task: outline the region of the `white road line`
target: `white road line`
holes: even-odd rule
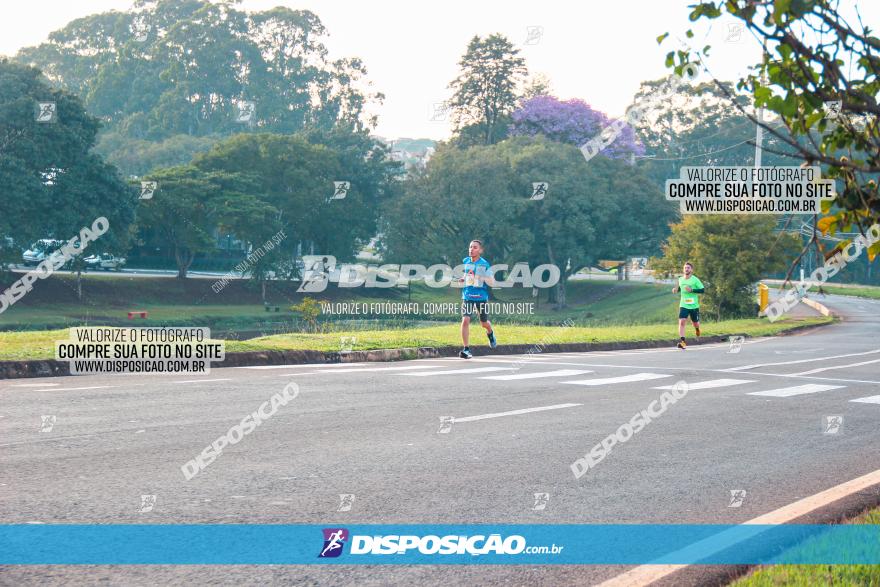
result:
[[[524,353],[518,353],[516,354],[505,355],[512,357],[517,357],[521,360],[532,361],[540,362],[549,360],[553,360],[555,358],[547,355],[543,355]],[[480,358],[486,358],[484,357],[477,357]]]
[[[598,367],[632,369],[644,369],[647,365],[612,364],[587,362],[589,363],[545,363],[543,364],[568,365],[583,367]],[[730,369],[710,369],[678,366],[674,367],[651,365],[650,369],[659,369],[676,371],[683,370],[698,372],[727,374],[730,373]],[[843,382],[846,383],[861,383],[876,384],[880,385],[880,380],[861,380],[837,378],[802,376],[797,377],[810,380]],[[758,375],[781,378],[789,378],[794,376],[788,374],[757,372],[750,372],[749,375]],[[485,362],[498,362],[511,364],[511,361],[496,359],[486,359]],[[472,359],[472,361],[477,361],[477,359]]]
[[[535,412],[567,408],[580,406],[583,404],[571,403],[523,409],[505,412],[480,415],[453,419],[454,423],[468,422],[487,419],[494,418],[518,415]]]
[[[737,371],[751,369],[759,367],[785,365],[805,363],[810,362],[814,362],[818,360],[824,360],[849,357],[854,356],[859,356],[879,353],[880,349],[870,351],[857,353],[853,353],[831,356],[823,356],[805,359],[781,362],[755,364],[725,369],[725,371]]]
[[[609,378],[589,379],[572,381],[560,382],[566,384],[594,386],[609,384],[623,383],[650,380],[669,377],[673,376],[670,374],[661,374],[644,372],[636,374]]]
[[[862,491],[880,483],[880,469],[828,489],[747,521],[742,525],[778,525],[789,523],[829,504]],[[602,583],[597,587],[636,587],[647,586],[689,566],[684,564],[647,564],[639,566]],[[707,539],[719,542],[719,550],[734,546],[731,542],[718,541],[718,534]],[[685,548],[700,547],[700,542]],[[707,556],[712,553],[701,549]]]
[[[510,360],[502,359],[487,359],[489,358],[470,359],[474,362],[491,363],[518,364],[527,364],[530,360],[524,360],[518,359],[514,354]],[[549,365],[579,366],[583,366],[583,363],[551,361],[541,361],[534,364]]]
[[[806,394],[816,393],[845,387],[846,386],[831,385],[805,384],[805,385],[748,393],[750,395],[769,397],[788,397]]]
[[[460,369],[410,373],[403,373],[400,375],[423,377],[437,375],[462,374],[508,370],[512,370],[512,368],[494,367],[482,367],[478,368]]]
[[[172,381],[169,383],[199,383],[208,382],[229,381],[233,380],[229,378],[220,378],[218,379],[213,379],[191,380],[186,380]]]
[[[511,380],[528,379],[532,379],[548,377],[565,377],[579,375],[594,372],[589,370],[582,370],[563,369],[559,370],[533,373],[503,375],[479,377],[479,379],[496,380],[506,381]]]
[[[301,368],[308,368],[312,369],[318,367],[322,368],[331,367],[348,367],[364,365],[364,363],[335,363],[327,364],[320,363],[316,364],[299,364],[277,365],[251,366],[247,366],[233,367],[239,369],[262,370],[280,369]]]
[[[99,389],[115,387],[116,386],[90,386],[88,387],[83,387],[61,388],[55,388],[39,389],[34,391],[75,391],[84,390]]]
[[[670,344],[670,348],[642,349],[638,349],[615,351],[589,351],[589,355],[597,355],[605,357],[610,356],[622,356],[646,354],[669,353],[681,354],[681,349],[675,348],[674,341]],[[687,351],[703,351],[712,350],[729,347],[729,342],[721,342],[717,343],[709,343],[689,346]],[[761,338],[757,339],[751,339],[743,341],[743,345],[749,345],[756,344],[773,340],[773,338]]]
[[[880,359],[876,359],[874,360],[861,362],[844,365],[840,365],[821,368],[806,371],[792,374],[796,376],[805,375],[809,375],[830,370],[843,369],[845,368],[861,366],[880,362]]]
[[[712,380],[690,384],[688,384],[688,389],[691,390],[706,389],[731,386],[736,385],[755,382],[755,380],[725,379],[719,379],[715,380]],[[651,388],[653,389],[664,390],[671,390],[675,388],[675,386],[663,386]]]
[[[859,380],[839,378],[803,376],[797,376],[796,377],[804,379],[822,381],[831,381],[845,383],[863,383],[880,385],[880,381],[874,380]],[[775,373],[753,372],[749,372],[749,375],[759,375],[775,377],[790,378],[795,376]]]
[[[8,386],[17,388],[22,387],[22,388],[29,387],[38,387],[57,386],[61,384],[55,383],[37,383],[33,384],[23,384]]]
[[[419,365],[415,366],[407,366],[385,367],[367,367],[347,369],[339,369],[319,371],[313,373],[339,373],[362,372],[391,371],[422,369],[430,369],[435,367],[431,365]]]
[[[880,395],[871,396],[865,397],[849,400],[850,402],[863,403],[880,404]]]

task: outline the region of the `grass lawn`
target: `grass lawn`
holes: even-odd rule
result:
[[[874,299],[880,299],[880,287],[873,286],[859,285],[846,286],[840,285],[823,285],[822,290],[828,294],[844,295]]]
[[[272,282],[267,287],[267,304],[279,307],[279,312],[266,312],[259,288],[246,281],[232,281],[218,292],[212,290],[213,280],[95,275],[84,275],[82,300],[77,299],[74,277],[68,275],[56,275],[37,283],[34,290],[0,315],[0,330],[51,330],[80,325],[103,326],[145,326],[198,325],[214,329],[262,332],[296,330],[300,316],[289,308],[301,302],[305,295],[295,291],[298,283]],[[501,323],[557,325],[569,319],[586,326],[662,323],[675,315],[678,299],[666,286],[628,282],[584,280],[567,283],[567,307],[559,312],[547,299],[548,291],[541,291],[539,297],[532,297],[531,290],[516,288],[493,290],[494,302],[504,303],[533,304],[534,312],[493,316]],[[460,291],[448,288],[431,288],[416,284],[411,291],[399,289],[330,288],[324,292],[306,295],[318,301],[360,303],[385,302],[418,304],[455,302],[460,299]],[[332,323],[339,329],[370,329],[412,326],[413,322],[458,322],[458,316],[453,314],[441,316],[435,315],[363,315],[321,316],[321,322]],[[148,320],[127,320],[129,310],[145,310],[149,312]]]
[[[817,585],[841,585],[880,586],[880,565],[777,565],[761,567],[733,583],[732,587],[811,587]],[[852,520],[848,523],[865,524],[880,524],[880,509],[875,509]]]
[[[430,346],[457,346],[461,344],[459,324],[411,329],[364,331],[340,331],[328,333],[309,334],[299,333],[283,334],[242,341],[228,341],[226,349],[231,352],[270,349],[275,350],[311,350],[340,351],[341,336],[356,337],[352,350]],[[565,343],[669,340],[671,345],[677,338],[677,323],[667,320],[667,324],[657,324],[626,326],[573,327],[553,326],[496,326],[496,334],[499,344],[546,344]],[[750,319],[703,323],[703,335],[708,336],[738,334],[757,336],[773,335],[799,325],[831,323],[832,319],[824,317],[787,319],[771,323],[764,319]],[[471,323],[471,341],[474,346],[488,345],[481,326]]]
[[[261,350],[301,350],[340,351],[341,336],[357,337],[352,350],[430,346],[456,346],[460,344],[459,324],[451,324],[424,328],[377,330],[339,331],[313,334],[295,333],[275,335],[243,341],[226,341],[226,352],[234,352]],[[496,326],[499,344],[518,344],[668,340],[672,343],[676,338],[676,322],[668,319],[665,324],[656,324],[632,326],[567,327],[557,326]],[[54,341],[68,339],[68,329],[40,331],[0,332],[0,360],[54,359]],[[705,336],[737,334],[756,336],[773,335],[796,326],[831,323],[834,319],[827,317],[789,318],[770,323],[765,319],[750,319],[702,323]],[[481,326],[472,323],[471,331],[472,343],[476,346],[487,344]]]
[[[300,315],[289,307],[302,301],[306,295],[296,292],[297,283],[271,282],[267,287],[267,302],[280,310],[266,313],[258,287],[246,281],[233,281],[216,293],[212,290],[213,280],[94,275],[83,277],[83,300],[76,299],[73,275],[56,275],[38,283],[34,290],[0,315],[0,360],[54,358],[54,341],[67,339],[70,326],[209,326],[213,332],[230,332],[263,336],[245,341],[228,340],[227,351],[278,349],[302,349],[339,351],[341,336],[357,337],[354,349],[460,345],[459,314],[355,315],[320,315],[317,333],[307,333]],[[620,281],[578,280],[567,283],[567,307],[558,311],[547,300],[548,291],[541,291],[537,298],[523,288],[493,290],[493,303],[535,304],[533,312],[492,315],[500,344],[520,344],[654,340],[675,340],[678,296],[671,294],[669,286]],[[425,304],[460,301],[460,290],[421,286],[405,289],[328,288],[325,292],[307,295],[318,301],[360,303],[385,302]],[[704,320],[705,335],[747,334],[753,336],[770,335],[799,324],[828,322],[823,318],[805,320],[788,319],[772,324],[760,318],[713,323]],[[487,344],[481,327],[472,325],[473,344]],[[125,313],[130,310],[147,310],[150,318],[128,320]],[[560,327],[564,321],[573,321],[574,327]]]

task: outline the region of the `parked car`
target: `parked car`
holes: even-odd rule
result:
[[[31,245],[31,247],[23,253],[22,257],[24,265],[38,265],[49,257],[52,253],[63,245],[63,241],[51,239],[42,239]]]
[[[115,255],[107,253],[103,253],[99,255],[93,255],[84,259],[87,269],[119,270],[125,263],[127,259],[120,257],[116,257]]]

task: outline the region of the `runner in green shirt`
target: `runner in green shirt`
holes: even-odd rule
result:
[[[699,338],[700,334],[699,295],[705,292],[702,282],[693,274],[693,266],[690,262],[686,262],[683,267],[683,277],[678,277],[678,285],[672,289],[672,293],[680,293],[681,297],[679,312],[679,340],[677,347],[683,350],[686,349],[685,330],[687,319],[690,318],[695,328],[696,337]]]

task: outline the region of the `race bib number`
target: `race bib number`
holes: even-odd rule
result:
[[[695,303],[695,298],[691,297],[689,297],[684,299],[684,303],[688,304],[692,304]]]
[[[473,273],[467,273],[465,277],[465,285],[471,287],[482,287],[482,279],[478,276]]]

